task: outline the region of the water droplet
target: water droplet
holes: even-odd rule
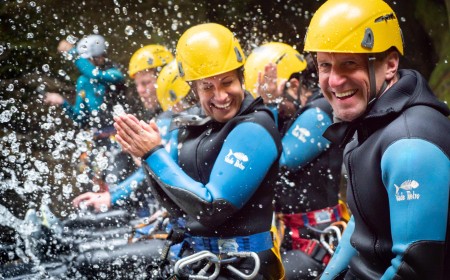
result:
[[[105,179],[106,183],[108,184],[112,184],[116,183],[118,179],[116,175],[112,174],[108,174]]]
[[[10,121],[12,114],[9,110],[7,110],[3,111],[0,115],[0,123],[6,123]]]
[[[42,69],[44,72],[48,72],[50,68],[48,64],[44,64],[42,67]]]
[[[108,211],[108,207],[104,204],[103,203],[100,207],[100,212],[102,212],[103,213]]]
[[[0,55],[2,55],[4,51],[4,48],[1,44],[0,46]]]
[[[89,178],[87,174],[81,174],[77,175],[76,179],[78,183],[85,184],[89,182]]]
[[[126,26],[125,30],[125,34],[130,36],[131,35],[134,33],[134,28],[128,25],[129,26]]]
[[[72,35],[68,35],[66,38],[67,41],[71,44],[75,44],[78,40],[78,38]]]

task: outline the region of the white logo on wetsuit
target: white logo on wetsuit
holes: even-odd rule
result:
[[[306,138],[306,137],[310,137],[311,135],[310,131],[304,128],[302,128],[298,125],[296,125],[294,129],[292,131],[292,135],[297,138],[304,143],[307,141]]]
[[[234,152],[230,149],[228,154],[225,157],[225,162],[231,164],[236,167],[244,171],[245,167],[243,164],[243,163],[248,161],[248,156],[240,152]]]
[[[419,186],[419,184],[417,181],[413,180],[408,180],[404,182],[399,186],[398,187],[395,183],[394,185],[396,190],[395,196],[397,201],[412,200],[416,200],[420,199],[420,194],[415,192],[415,188],[416,190]]]

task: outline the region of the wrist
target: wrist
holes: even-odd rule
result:
[[[144,160],[145,160],[150,156],[156,151],[162,148],[164,148],[163,145],[159,144],[161,145],[158,145],[152,148],[151,150],[146,153],[141,157],[143,161]]]

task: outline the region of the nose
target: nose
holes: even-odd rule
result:
[[[336,69],[333,67],[330,72],[329,76],[329,80],[328,82],[330,87],[333,88],[337,88],[343,84],[344,84],[346,80],[346,76],[344,75]]]
[[[217,89],[214,93],[214,100],[218,102],[225,102],[228,96],[228,92],[227,94],[226,90],[222,89],[218,88],[220,89]]]

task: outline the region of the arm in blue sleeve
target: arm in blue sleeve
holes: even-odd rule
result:
[[[178,134],[179,130],[177,129],[176,129],[169,132],[170,138],[165,146],[165,148],[168,152],[172,158],[175,162],[178,162]]]
[[[330,117],[324,112],[318,108],[312,108],[305,111],[295,120],[282,140],[283,151],[280,160],[280,167],[285,167],[290,170],[297,170],[321,154],[329,145],[329,141],[325,139],[322,135],[327,128],[331,125],[332,121]]]
[[[348,269],[348,266],[351,258],[356,254],[356,250],[351,245],[350,240],[352,235],[354,231],[354,220],[352,215],[349,221],[346,228],[336,249],[334,254],[320,278],[322,280],[328,280],[335,279],[339,275]]]
[[[160,149],[151,154],[146,160],[148,170],[164,191],[180,208],[192,217],[200,217],[201,224],[221,224],[225,219],[244,206],[257,189],[278,156],[277,148],[275,142],[267,130],[257,123],[245,122],[237,126],[229,133],[215,162],[208,183],[203,184],[192,179],[178,166],[164,149]]]
[[[169,129],[171,122],[172,119],[169,117],[165,117],[167,118],[157,118],[156,121],[156,125],[157,125],[161,136],[162,144],[162,145],[166,146],[170,139],[170,134]]]
[[[110,190],[111,196],[111,203],[116,206],[117,201],[121,199],[125,199],[128,198],[133,190],[137,185],[139,183],[145,180],[145,175],[144,171],[142,167],[141,167],[137,170],[131,175],[112,189]]]
[[[120,82],[124,80],[123,74],[116,68],[110,68],[106,70],[101,70],[89,61],[89,59],[78,57],[75,61],[75,65],[83,75],[87,77],[92,79],[96,79],[102,82],[108,82],[112,83],[116,82]]]
[[[450,172],[450,160],[439,148],[432,143],[419,139],[402,139],[392,144],[383,154],[381,163],[383,182],[387,190],[389,201],[392,239],[393,243],[392,251],[395,257],[381,279],[388,279],[398,278],[405,279],[439,279],[432,275],[443,272],[443,263],[449,202]]]
[[[83,79],[78,78],[76,86],[76,94],[75,103],[73,106],[66,100],[65,99],[62,105],[62,106],[65,110],[65,114],[69,116],[72,120],[83,123],[84,121],[84,116],[88,115],[88,108],[87,103],[86,105],[84,101],[85,95],[84,84]]]

